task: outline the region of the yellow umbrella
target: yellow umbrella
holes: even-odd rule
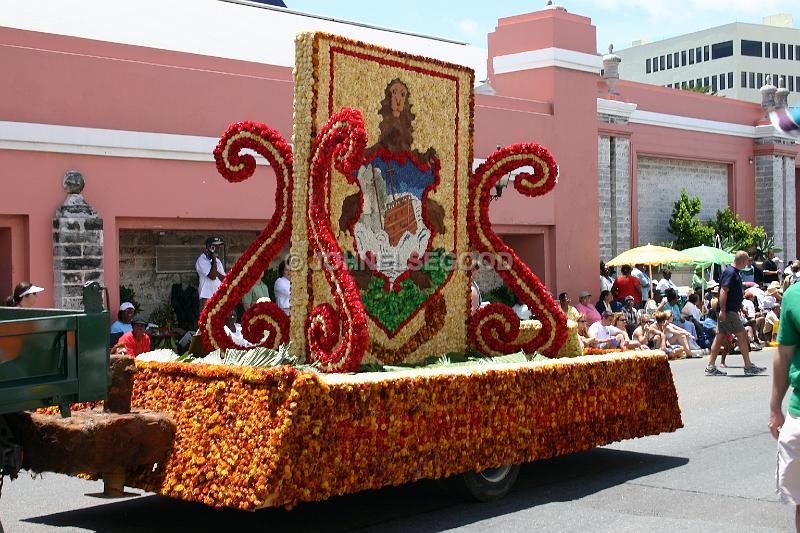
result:
[[[647,244],[647,245],[631,249],[606,262],[606,266],[611,266],[634,265],[641,264],[649,266],[650,281],[652,278],[652,265],[657,265],[671,263],[692,263],[692,257],[680,251],[669,248]]]
[[[670,263],[688,263],[692,262],[692,258],[688,255],[682,252],[670,248],[651,245],[647,245],[631,249],[619,255],[606,263],[607,266],[637,265],[635,264],[656,265]]]

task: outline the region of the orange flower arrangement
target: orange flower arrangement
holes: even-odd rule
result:
[[[134,407],[171,412],[179,427],[169,459],[157,467],[129,473],[127,484],[172,497],[204,503],[211,506],[250,509],[272,506],[291,507],[302,501],[322,500],[337,495],[513,463],[529,461],[585,450],[615,441],[675,430],[683,426],[667,359],[660,352],[629,352],[540,362],[353,375],[319,375],[285,366],[267,369],[176,363],[137,362],[134,395]]]

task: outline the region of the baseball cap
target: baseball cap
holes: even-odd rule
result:
[[[629,295],[625,297],[624,301],[635,301],[634,297],[630,295]]]
[[[35,294],[44,291],[45,289],[41,287],[35,285],[31,285],[29,288],[17,296],[20,298],[31,294]]]
[[[222,238],[221,238],[217,236],[210,236],[206,239],[205,244],[207,247],[213,245],[218,246],[223,245],[225,244]]]
[[[131,324],[142,324],[146,326],[147,326],[148,322],[143,318],[139,316],[135,316],[131,321]]]
[[[132,303],[128,302],[124,302],[120,305],[119,310],[120,311],[125,311],[129,309],[134,309],[134,305]]]
[[[586,297],[591,296],[591,293],[588,291],[581,291],[579,294],[579,298],[583,298]]]

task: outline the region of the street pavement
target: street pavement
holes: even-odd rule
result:
[[[251,513],[214,509],[151,495],[139,495],[120,500],[106,500],[85,495],[102,491],[101,484],[49,473],[35,479],[25,474],[13,482],[6,481],[0,500],[0,519],[7,532],[154,531],[194,530],[323,532],[354,531],[398,532],[473,531],[520,532],[538,531],[591,532],[755,532],[789,531],[793,530],[793,508],[779,503],[774,486],[776,447],[767,427],[773,349],[753,353],[753,361],[769,368],[766,376],[743,377],[741,357],[731,356],[728,377],[703,377],[703,359],[672,361],[685,428],[674,433],[627,441],[586,452],[524,465],[515,488],[506,498],[494,503],[469,503],[443,492],[436,482],[427,481],[335,498],[326,502],[302,504],[292,511],[269,509]]]

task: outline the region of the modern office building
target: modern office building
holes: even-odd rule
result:
[[[619,69],[621,79],[635,81],[676,88],[706,87],[720,95],[752,102],[761,102],[759,88],[767,83],[768,76],[772,76],[772,84],[778,87],[778,79],[785,78],[785,86],[790,90],[789,103],[795,105],[800,104],[800,30],[793,28],[791,15],[777,15],[764,18],[764,24],[732,23],[655,42],[639,44],[623,50],[615,51],[622,59]]]

